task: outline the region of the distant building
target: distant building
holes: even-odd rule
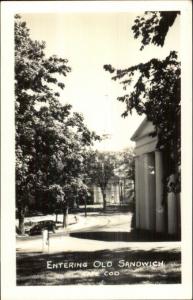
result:
[[[133,200],[134,194],[133,184],[132,180],[130,180],[126,178],[120,178],[116,177],[109,180],[106,190],[106,198],[107,204],[111,205],[116,204],[114,205],[122,204],[126,204]],[[103,203],[103,199],[102,194],[100,187],[93,185],[93,201],[96,205],[97,204]]]
[[[155,132],[153,124],[145,118],[132,137],[131,140],[136,143],[135,152],[136,155],[135,160],[135,188],[136,210],[136,228],[175,235],[180,233],[180,195],[172,192],[167,193],[164,200],[163,178],[164,174],[164,166],[162,152],[156,150],[157,141],[157,136],[153,137],[149,134]],[[172,175],[170,180],[173,180]]]

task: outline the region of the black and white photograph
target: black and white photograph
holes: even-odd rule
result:
[[[10,23],[13,32],[12,43],[13,88],[12,93],[12,142],[14,154],[12,163],[13,187],[11,215],[7,210],[7,222],[11,222],[11,229],[14,236],[13,240],[15,288],[62,287],[76,288],[90,286],[94,288],[107,286],[133,288],[148,287],[167,287],[177,291],[183,285],[184,255],[184,227],[188,235],[189,216],[191,205],[191,195],[185,195],[189,181],[185,176],[188,172],[183,170],[188,164],[189,151],[183,143],[186,139],[183,134],[182,121],[187,115],[186,129],[191,126],[190,119],[190,112],[184,115],[184,107],[191,109],[189,98],[183,99],[183,65],[182,36],[184,13],[180,6],[165,8],[146,6],[144,2],[135,8],[119,9],[114,0],[115,10],[107,0],[104,10],[102,2],[98,3],[99,9],[90,9],[80,1],[78,10],[75,2],[70,3],[58,2],[60,8],[51,10],[46,2],[40,6],[37,0],[35,8],[21,10],[22,4],[14,6]],[[166,299],[159,295],[155,297],[147,299]],[[28,8],[27,1],[23,1],[23,7]],[[119,299],[110,294],[108,299]],[[128,294],[119,298],[130,299]],[[183,299],[191,299],[185,293]],[[35,299],[30,295],[25,299]],[[9,195],[9,186],[7,182],[7,192]],[[187,225],[184,217],[186,211]]]

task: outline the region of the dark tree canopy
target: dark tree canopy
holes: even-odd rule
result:
[[[54,55],[47,58],[44,53],[45,43],[31,40],[29,30],[18,14],[15,18],[15,101],[16,149],[16,203],[22,228],[26,209],[31,201],[35,200],[36,204],[42,201],[42,205],[49,206],[47,202],[52,201],[52,209],[59,204],[69,205],[74,199],[71,194],[87,193],[87,188],[83,181],[83,167],[86,152],[95,140],[100,138],[88,129],[81,114],[72,111],[72,108],[70,104],[62,105],[59,98],[59,90],[64,88],[64,79],[71,70],[67,59],[59,58]]]
[[[134,34],[134,38],[138,38],[141,37],[141,50],[147,45],[151,43],[152,43],[158,46],[163,46],[165,41],[166,36],[170,28],[174,23],[175,20],[177,16],[181,12],[177,11],[153,11],[149,12],[148,10],[143,16],[139,16],[135,19],[135,23],[132,27],[133,32]]]
[[[155,133],[158,137],[158,141],[157,148],[164,152],[164,156],[166,158],[167,171],[165,175],[167,178],[171,173],[180,173],[181,154],[180,150],[181,146],[181,134],[180,130],[181,112],[181,66],[178,57],[177,51],[171,51],[167,57],[162,60],[154,58],[147,62],[143,63],[123,69],[116,69],[110,65],[104,65],[104,69],[112,74],[112,79],[119,81],[126,93],[122,96],[118,97],[117,100],[125,103],[126,109],[121,116],[126,117],[134,110],[140,115],[145,114],[148,120],[154,124],[155,128]],[[142,45],[141,50],[147,45],[151,43],[163,46],[168,30],[173,24],[179,12],[146,12],[143,17],[137,17],[132,28],[135,38],[142,37]]]
[[[178,131],[180,130],[180,102],[181,98],[180,87],[180,64],[177,59],[177,53],[172,51],[166,59],[163,60],[153,59],[146,63],[137,65],[123,70],[115,70],[109,65],[104,66],[105,70],[106,70],[116,74],[111,78],[114,80],[119,80],[125,90],[130,92],[117,98],[120,101],[126,103],[126,109],[122,116],[127,118],[128,113],[132,113],[132,110],[135,109],[139,115],[146,114],[151,122],[152,121],[155,126],[156,132],[159,136],[158,148],[162,148],[167,147],[171,140],[175,140],[177,146],[180,147],[180,136]],[[134,76],[138,79],[133,80]],[[132,89],[128,88],[132,85]]]

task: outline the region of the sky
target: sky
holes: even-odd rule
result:
[[[121,85],[117,82],[111,80],[111,75],[103,69],[104,64],[110,64],[116,68],[123,69],[139,63],[146,62],[152,58],[163,58],[167,56],[171,50],[175,50],[179,51],[180,37],[180,16],[176,20],[174,26],[172,26],[167,36],[164,47],[148,46],[142,51],[140,51],[140,41],[134,39],[131,28],[134,20],[141,12],[105,13],[87,13],[81,12],[72,13],[40,13],[22,14],[22,18],[26,21],[30,31],[31,38],[37,40],[46,42],[45,56],[56,55],[69,60],[69,66],[73,69],[65,79],[65,88],[60,94],[60,101],[63,103],[68,103],[72,104],[74,110],[82,113],[89,129],[95,131],[98,135],[108,134],[110,138],[100,143],[96,143],[95,147],[100,150],[107,150],[118,151],[134,145],[135,144],[129,140],[144,118],[144,116],[139,117],[135,112],[124,119],[121,116],[125,109],[125,105],[115,100],[119,96],[124,95]]]

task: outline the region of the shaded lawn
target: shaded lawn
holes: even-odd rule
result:
[[[163,250],[159,246],[154,249],[148,250],[134,250],[131,248],[124,249],[96,251],[94,252],[65,252],[53,254],[31,253],[17,253],[16,263],[17,265],[17,285],[56,285],[81,284],[85,285],[102,284],[106,285],[150,283],[153,284],[164,284],[181,283],[181,254],[179,250],[173,249],[169,251]],[[130,262],[154,262],[152,261],[164,262],[164,264],[156,267],[150,266],[126,266],[124,263],[124,267],[118,266],[119,260],[124,260]],[[47,262],[50,261],[55,264],[63,262],[69,262],[78,263],[85,262],[87,267],[74,266],[73,268],[67,268],[61,267],[50,269],[47,268]],[[101,261],[104,263],[98,268],[93,266],[94,261]],[[105,271],[110,272],[116,272],[113,276],[106,276]],[[110,261],[111,267],[106,267],[107,261]]]

